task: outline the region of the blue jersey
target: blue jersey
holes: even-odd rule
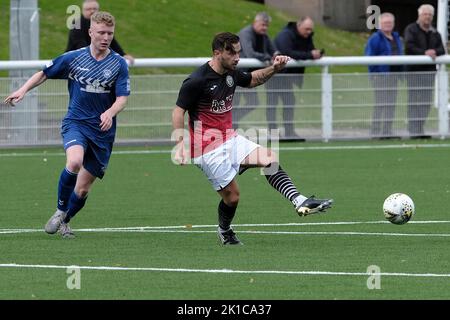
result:
[[[130,93],[130,83],[128,73],[128,66],[125,60],[119,55],[111,50],[108,56],[99,61],[93,58],[90,52],[90,46],[73,51],[69,51],[50,62],[43,71],[47,78],[52,79],[68,79],[69,101],[68,111],[64,119],[63,124],[73,120],[90,131],[92,137],[98,139],[106,141],[113,141],[116,129],[116,118],[113,119],[113,125],[109,131],[102,132],[100,128],[100,115],[112,106],[118,96],[128,96]]]

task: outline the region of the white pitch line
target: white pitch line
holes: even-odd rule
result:
[[[9,263],[7,264],[0,264],[0,268],[20,268],[43,269],[59,269],[78,268],[81,270],[91,270],[114,271],[136,271],[159,272],[199,273],[212,273],[243,274],[261,274],[296,275],[312,275],[341,276],[374,276],[411,277],[437,277],[450,278],[450,274],[418,273],[407,273],[385,272],[376,273],[360,272],[344,272],[322,271],[300,271],[278,270],[244,270],[222,269],[199,269],[177,268],[136,267],[119,267],[97,266],[84,266],[70,265],[66,266],[62,265],[33,265]]]
[[[234,229],[241,234],[260,234],[283,235],[334,235],[379,236],[409,237],[450,237],[450,234],[442,233],[393,233],[383,232],[379,233],[375,232],[358,232],[348,231],[338,232],[334,231],[326,232],[288,231],[266,231],[244,230]],[[159,229],[125,229],[102,228],[104,229],[95,228],[93,229],[73,229],[74,232],[108,232],[115,233],[113,232],[124,233],[199,233],[197,234],[206,233],[216,233],[217,231],[212,231],[206,230],[202,231],[192,230],[181,230]],[[22,230],[12,230],[0,231],[0,234],[15,234],[37,232],[45,232],[41,229],[36,229]]]
[[[243,230],[235,229],[235,231],[241,234],[260,234],[283,235],[349,235],[372,236],[384,236],[407,237],[450,237],[450,234],[446,234],[438,233],[434,234],[426,233],[390,233],[382,232],[384,233],[368,232],[320,232],[286,231],[265,231],[247,230]],[[73,231],[84,232],[118,232],[155,233],[216,233],[217,231],[176,230],[159,230],[155,229],[149,230],[143,230],[139,229],[133,230],[104,230],[100,231],[96,229],[81,229]]]
[[[126,231],[140,231],[153,230],[176,229],[185,229],[208,228],[216,228],[218,225],[177,225],[175,226],[155,226],[133,227],[116,227],[94,228],[89,228],[77,229],[73,231],[87,232]],[[300,223],[290,223],[268,224],[233,224],[233,227],[274,227],[297,226],[306,226],[351,225],[374,224],[379,224],[390,225],[388,221],[345,221],[343,222],[322,222]],[[0,234],[16,233],[39,232],[44,231],[41,229],[31,229],[9,228],[0,229]],[[427,221],[422,221],[411,221],[407,224],[448,224],[450,221],[435,220]]]
[[[234,227],[267,227],[290,226],[316,226],[339,225],[347,225],[370,224],[384,224],[389,225],[390,223],[384,220],[380,220],[378,221],[351,221],[329,222],[321,222],[299,223],[286,223],[264,224],[233,224]],[[158,226],[150,226],[118,227],[93,228],[87,229],[79,229],[82,230],[102,231],[129,230],[136,230],[159,229],[180,229],[203,228],[214,228],[218,225],[192,225],[187,225]],[[415,221],[411,221],[407,224],[446,224],[450,223],[450,221],[442,220],[425,220],[423,221],[417,220]],[[0,231],[18,231],[31,232],[40,231],[43,229],[32,229],[10,228],[3,228],[5,229],[0,229]]]
[[[450,144],[396,144],[392,145],[377,145],[331,146],[284,147],[277,148],[278,151],[316,151],[339,150],[356,150],[379,149],[408,149],[431,148],[450,148]],[[0,153],[0,158],[5,157],[26,157],[41,156],[45,157],[50,156],[65,156],[65,153],[61,152],[42,153],[24,152],[25,153],[17,152],[13,152],[11,153]],[[172,150],[161,150],[127,150],[113,151],[112,154],[115,155],[150,154],[170,154]]]

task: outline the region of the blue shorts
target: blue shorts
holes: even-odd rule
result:
[[[85,152],[83,160],[83,167],[94,176],[102,179],[108,164],[112,152],[113,142],[105,141],[94,139],[95,133],[86,127],[73,122],[63,123],[61,134],[62,134],[64,150],[67,150],[70,146],[79,145],[83,147]]]

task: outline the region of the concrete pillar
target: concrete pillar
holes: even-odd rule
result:
[[[39,60],[39,13],[37,0],[10,0],[10,60]],[[38,138],[38,99],[36,93],[37,88],[28,93],[24,100],[11,112],[11,124],[14,128],[10,134],[11,143],[18,144],[30,144],[36,142]],[[37,70],[27,70],[23,71],[10,71],[10,77],[12,78],[11,85],[11,91],[17,90],[30,76],[34,74]]]

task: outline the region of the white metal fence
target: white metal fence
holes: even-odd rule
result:
[[[402,137],[429,135],[443,138],[449,136],[448,109],[448,74],[442,66],[437,73],[394,73],[390,75],[381,75],[328,73],[328,66],[343,64],[383,64],[434,63],[429,57],[353,57],[327,58],[290,64],[294,65],[318,65],[323,67],[322,74],[306,74],[302,77],[290,74],[278,74],[266,84],[253,89],[238,88],[235,95],[233,114],[236,126],[243,129],[254,128],[279,128],[283,137],[291,138],[293,134],[311,140],[350,139],[397,136]],[[118,117],[117,142],[135,143],[169,142],[171,134],[171,111],[175,104],[179,88],[186,75],[164,75],[138,75],[131,77],[132,94],[126,108]],[[68,97],[66,80],[51,80],[29,93],[24,100],[14,108],[0,107],[0,146],[39,145],[60,144],[60,123],[67,109]],[[135,67],[188,66],[195,67],[206,62],[208,58],[188,59],[137,59]],[[41,67],[47,61],[15,62],[0,62],[0,69],[29,69]],[[21,85],[26,79],[0,78],[0,95],[2,99],[13,89]],[[242,59],[240,67],[260,66],[259,62],[252,59]],[[443,66],[450,61],[448,56],[438,58],[436,62]]]

